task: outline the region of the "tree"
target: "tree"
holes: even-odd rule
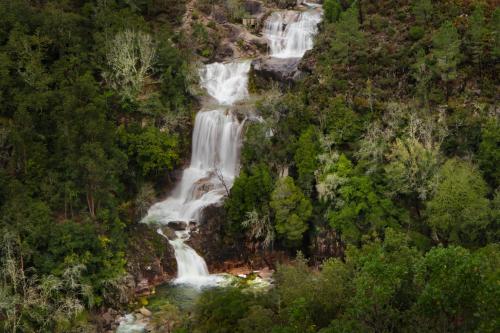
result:
[[[487,272],[481,268],[481,262],[467,250],[460,247],[452,246],[448,248],[436,247],[429,251],[418,265],[415,280],[417,285],[418,295],[414,308],[417,314],[417,322],[422,324],[422,331],[430,332],[473,331],[477,328],[478,322],[492,320],[488,318],[481,318],[477,313],[481,302],[486,301],[478,297],[485,286],[485,281],[481,274]]]
[[[302,240],[303,234],[308,228],[307,222],[312,214],[312,206],[310,202],[296,185],[291,177],[285,177],[277,180],[273,191],[271,195],[271,199],[270,206],[273,210],[276,223],[276,231],[285,241],[290,246],[295,246]]]
[[[439,182],[437,186],[436,193],[432,199],[427,202],[426,213],[429,225],[435,230],[440,238],[458,244],[465,244],[472,245],[482,241],[481,237],[484,233],[489,221],[489,202],[486,196],[488,191],[486,184],[477,170],[472,164],[455,159],[450,159],[441,168],[439,172]]]
[[[273,187],[273,180],[268,167],[262,163],[251,168],[249,172],[242,172],[235,181],[230,191],[230,195],[225,202],[225,208],[227,213],[228,219],[231,224],[232,231],[241,231],[241,223],[247,219],[247,214],[255,210],[260,217],[264,217],[268,212],[268,205]]]
[[[432,17],[433,10],[433,6],[431,0],[413,0],[413,2],[412,11],[416,18],[417,22],[421,25],[423,25],[428,24]]]
[[[363,174],[358,174],[351,162],[345,155],[337,155],[325,154],[328,156],[322,158],[323,162],[322,168],[317,174],[317,190],[320,198],[328,207],[327,216],[332,227],[340,233],[343,241],[356,244],[360,242],[363,234],[370,233],[382,233],[386,226],[397,227],[398,210],[389,199],[384,196],[373,182],[370,177]]]
[[[445,21],[433,36],[433,47],[432,54],[435,64],[435,70],[442,80],[447,86],[447,97],[449,94],[448,87],[448,83],[457,78],[457,66],[460,61],[460,38],[457,30],[450,21]]]
[[[408,195],[414,200],[425,200],[432,195],[435,185],[435,174],[437,173],[440,161],[440,147],[442,139],[442,133],[439,133],[439,125],[435,126],[435,119],[430,119],[424,120],[412,115],[407,126],[400,138],[396,138],[390,149],[386,157],[388,163],[385,167],[389,184],[396,193]]]
[[[330,48],[334,61],[336,61],[346,65],[350,64],[353,60],[355,51],[361,48],[365,42],[363,33],[360,29],[359,18],[359,10],[357,6],[353,6],[341,14],[339,21],[335,25],[335,34],[331,43]]]
[[[301,187],[306,195],[310,195],[311,193],[314,180],[314,172],[317,168],[318,163],[317,160],[317,156],[319,153],[319,145],[315,133],[315,128],[311,127],[302,133],[298,141],[298,147],[295,153],[294,158],[298,174],[297,184]]]
[[[479,146],[478,157],[480,169],[486,179],[493,189],[496,189],[500,184],[500,168],[498,167],[500,164],[500,128],[499,121],[495,119],[490,119],[483,126],[481,133],[482,140]]]
[[[470,22],[467,35],[468,35],[468,49],[472,59],[472,62],[477,65],[480,69],[481,74],[481,70],[485,52],[485,37],[487,30],[485,24],[485,20],[483,7],[481,5],[477,5],[472,14],[470,18]]]
[[[106,57],[110,71],[104,74],[109,85],[125,98],[133,98],[140,92],[152,68],[155,55],[155,48],[151,36],[144,32],[131,30],[125,30],[120,32],[108,43]]]
[[[428,99],[429,87],[432,77],[432,72],[429,63],[428,57],[423,49],[419,49],[416,55],[415,63],[412,66],[412,74],[413,78],[417,81],[416,90],[417,96],[421,98],[422,104],[428,105]]]
[[[326,21],[330,23],[337,22],[340,17],[340,15],[342,11],[342,6],[339,0],[325,0],[323,3],[324,16],[323,16]]]

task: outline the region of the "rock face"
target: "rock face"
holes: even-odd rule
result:
[[[233,239],[225,236],[227,231],[224,229],[227,227],[225,209],[221,204],[207,207],[203,212],[203,215],[197,232],[192,232],[190,238],[187,242],[204,258],[211,273],[228,272],[234,272],[242,269],[250,271],[266,267],[275,268],[275,264],[279,262],[286,262],[288,258],[287,254],[282,251],[256,251],[254,246],[243,239],[236,241]]]
[[[160,284],[176,276],[177,267],[173,249],[166,239],[157,233],[155,227],[140,223],[134,225],[131,233],[136,235],[130,240],[127,252],[127,270],[133,277],[135,281],[135,295],[148,295],[156,285]]]
[[[267,81],[271,80],[279,82],[285,84],[289,84],[294,82],[301,78],[301,72],[298,68],[301,60],[300,58],[288,58],[284,59],[267,57],[268,58],[261,58],[257,59],[252,62],[253,73],[258,77]]]
[[[255,15],[260,13],[262,10],[262,6],[261,2],[253,0],[246,0],[244,3],[244,5],[245,11],[251,15]]]

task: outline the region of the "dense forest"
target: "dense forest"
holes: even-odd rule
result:
[[[500,8],[495,0],[323,0],[323,17],[314,46],[299,64],[305,75],[296,83],[261,82],[254,74],[249,87],[258,98],[254,110],[262,121],[247,122],[241,152],[241,171],[224,203],[220,239],[227,247],[256,254],[283,253],[290,259],[277,265],[272,290],[253,294],[238,286],[205,290],[188,314],[170,304],[154,315],[158,332],[243,333],[431,332],[498,332],[500,328],[500,117],[499,105]],[[131,245],[137,242],[139,222],[149,208],[175,181],[175,174],[189,159],[193,118],[198,109],[196,65],[219,60],[220,22],[208,20],[213,10],[233,24],[241,24],[247,7],[244,0],[0,0],[0,332],[97,332],[95,314],[108,307],[126,308],[122,301]],[[292,8],[298,1],[266,0],[268,7]]]

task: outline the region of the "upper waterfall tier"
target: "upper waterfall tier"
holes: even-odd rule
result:
[[[288,11],[275,12],[266,20],[263,33],[269,42],[270,56],[277,58],[299,58],[303,56],[305,52],[313,48],[313,42],[314,36],[317,32],[317,25],[321,22],[322,11],[319,9],[313,9],[304,12]]]
[[[222,63],[213,63],[205,66],[200,72],[201,86],[207,90],[208,94],[217,100],[220,104],[227,105],[231,105],[238,101],[248,97],[248,73],[250,69],[251,61],[238,61],[240,62]]]

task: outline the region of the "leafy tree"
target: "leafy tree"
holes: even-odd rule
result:
[[[428,252],[418,266],[415,278],[418,288],[419,295],[414,306],[417,314],[418,322],[423,324],[422,331],[432,332],[449,331],[471,331],[478,326],[478,321],[490,319],[481,317],[475,315],[481,301],[478,295],[484,287],[485,280],[481,275],[481,265],[480,261],[463,248],[453,246],[448,248],[437,247]]]
[[[271,196],[270,206],[273,210],[276,224],[276,232],[291,246],[295,246],[302,240],[303,234],[308,228],[307,222],[312,213],[312,206],[309,200],[295,184],[291,177],[285,177],[277,180]]]
[[[436,231],[438,236],[443,239],[458,244],[474,244],[481,241],[481,237],[484,233],[489,221],[489,202],[486,197],[487,191],[487,187],[479,172],[469,163],[460,161],[456,159],[450,159],[441,168],[439,172],[439,181],[434,197],[427,203],[426,214],[428,218],[429,225]]]
[[[323,159],[324,163],[321,171],[318,175],[318,181],[317,190],[321,200],[328,205],[327,215],[331,226],[340,232],[343,240],[349,243],[359,243],[363,234],[382,232],[386,226],[397,226],[398,209],[392,204],[390,199],[385,198],[369,177],[365,175],[357,173],[349,159],[343,154],[339,156],[328,156]]]
[[[179,161],[179,149],[178,138],[174,135],[169,134],[167,131],[163,131],[153,126],[149,126],[136,133],[127,134],[122,127],[122,138],[123,144],[127,147],[128,151],[129,159],[133,161],[143,176],[157,176],[168,171],[172,171]]]
[[[194,328],[193,332],[198,333],[206,332],[221,333],[227,333],[234,332],[234,328],[237,327],[239,321],[246,317],[252,303],[252,296],[236,288],[227,287],[229,288],[220,288],[209,290],[203,293],[197,303],[195,309]]]

